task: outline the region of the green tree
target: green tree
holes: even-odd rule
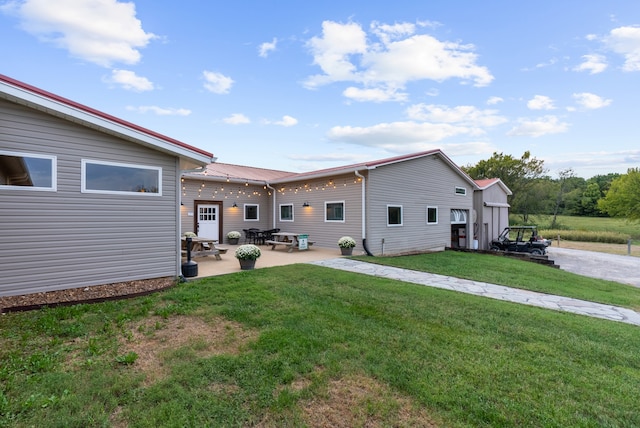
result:
[[[552,222],[550,228],[554,230],[557,226],[557,216],[558,214],[568,187],[568,181],[575,176],[573,169],[570,168],[559,171],[559,187],[556,195],[556,199],[553,212],[553,217]]]
[[[630,168],[627,173],[613,180],[609,189],[604,198],[599,201],[598,206],[601,210],[613,217],[623,217],[632,220],[640,220],[640,168]]]
[[[534,185],[537,179],[542,178],[546,171],[543,164],[543,161],[531,156],[530,152],[526,151],[519,160],[510,155],[494,152],[491,158],[479,161],[476,165],[463,167],[463,168],[473,179],[479,179],[500,178],[503,182],[513,193],[510,201],[513,211],[522,215],[525,222],[528,220],[528,216],[532,209],[539,201],[539,199],[530,197],[528,193]]]
[[[581,215],[590,216],[598,216],[601,212],[598,208],[598,201],[604,196],[597,182],[592,181],[587,184],[587,187],[582,194],[580,201]]]

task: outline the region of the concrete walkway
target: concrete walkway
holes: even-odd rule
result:
[[[489,298],[567,312],[640,326],[640,313],[629,309],[575,299],[512,288],[504,286],[422,272],[399,268],[380,265],[343,258],[333,258],[309,262],[310,264],[397,280],[427,286],[466,293]]]

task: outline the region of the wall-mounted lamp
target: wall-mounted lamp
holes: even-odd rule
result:
[[[236,202],[234,202],[232,206],[233,208],[237,208],[238,206]]]
[[[308,201],[306,201],[303,203],[303,207],[310,207],[310,203],[309,205]]]

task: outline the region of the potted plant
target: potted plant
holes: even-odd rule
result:
[[[227,237],[229,244],[234,245],[238,244],[239,239],[241,236],[240,232],[236,231],[231,231],[227,233]]]
[[[342,255],[351,255],[354,247],[356,246],[356,242],[352,237],[348,236],[342,236],[338,241],[338,246],[340,247]]]
[[[253,244],[243,244],[238,247],[235,252],[235,256],[239,261],[241,270],[249,270],[254,269],[256,260],[258,258],[261,256],[261,251],[259,247]]]

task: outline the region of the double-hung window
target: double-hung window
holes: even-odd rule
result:
[[[438,208],[434,206],[427,206],[427,215],[426,213],[427,220],[427,224],[438,224]]]
[[[259,221],[259,205],[255,204],[244,204],[244,220],[247,221]]]
[[[387,205],[387,226],[403,226],[403,209],[402,205]]]
[[[280,207],[280,221],[286,222],[290,222],[294,221],[294,217],[293,204],[281,204]]]
[[[345,222],[345,201],[329,201],[325,203],[325,222]]]

